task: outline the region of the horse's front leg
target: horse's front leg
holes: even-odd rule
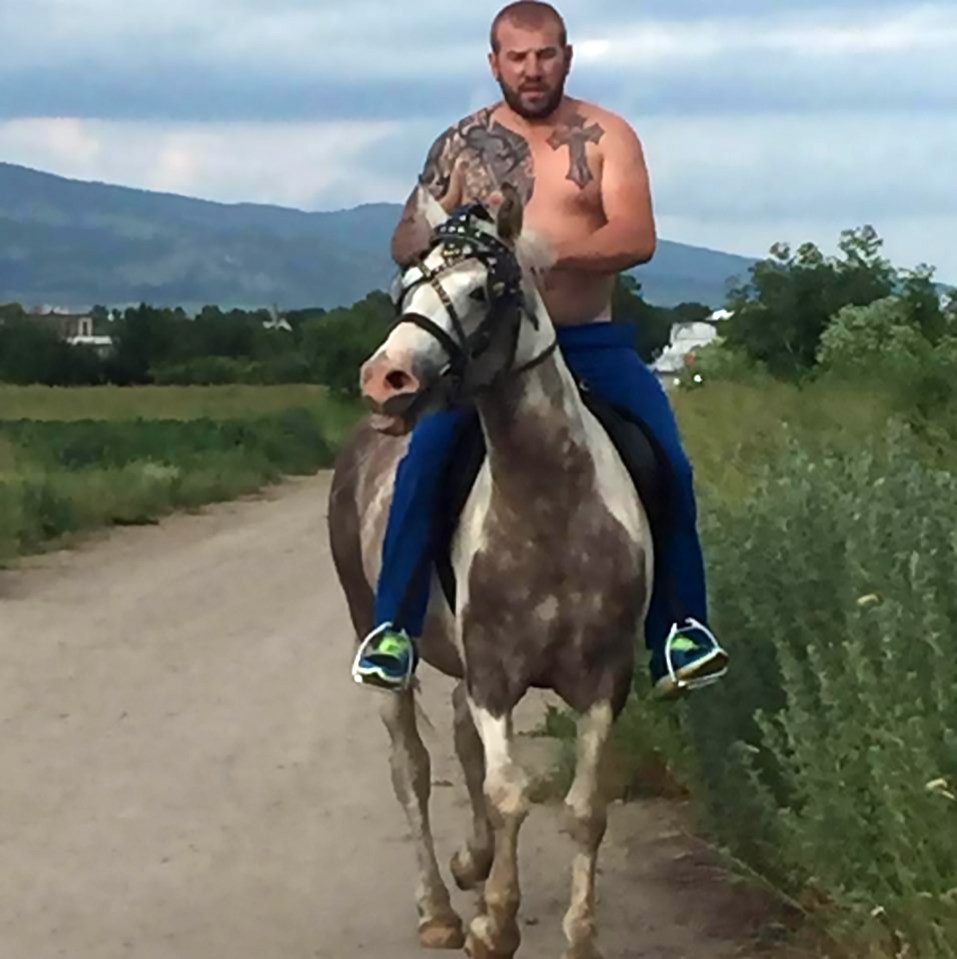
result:
[[[484,895],[485,913],[472,920],[466,950],[475,959],[510,959],[518,949],[521,939],[517,918],[520,901],[518,861],[518,840],[520,828],[529,812],[528,781],[525,773],[512,757],[512,714],[497,716],[469,701],[476,728],[483,745],[486,771],[484,785],[486,804],[494,835],[494,856]]]
[[[613,711],[608,702],[594,704],[578,721],[576,776],[565,800],[569,822],[569,831],[577,847],[573,861],[570,904],[564,919],[563,926],[569,947],[563,959],[600,959],[596,938],[595,905],[595,878],[598,852],[607,827],[607,800],[601,793],[600,776],[601,762],[613,724]]]
[[[459,887],[466,890],[474,889],[488,878],[493,858],[493,836],[484,792],[485,768],[483,745],[474,724],[464,681],[456,685],[453,696],[455,730],[454,737],[456,751],[462,766],[473,815],[472,835],[453,858],[451,866],[452,872]]]
[[[395,793],[407,816],[417,857],[418,876],[416,899],[419,917],[419,939],[424,948],[461,949],[464,943],[463,923],[452,907],[449,894],[439,871],[430,824],[429,803],[431,788],[431,767],[430,758],[417,729],[413,692],[409,691],[399,694],[389,694],[381,712],[391,740],[390,762]]]

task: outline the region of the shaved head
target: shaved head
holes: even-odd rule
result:
[[[555,8],[542,0],[517,0],[499,11],[492,23],[490,33],[490,42],[492,50],[498,54],[500,47],[498,34],[499,26],[505,21],[517,27],[527,29],[540,29],[553,24],[559,29],[560,43],[564,46],[567,42],[567,30],[563,19]]]

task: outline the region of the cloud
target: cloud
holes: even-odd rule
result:
[[[796,211],[814,210],[856,221],[869,216],[949,215],[957,218],[957,195],[952,188],[953,171],[957,166],[957,125],[940,123],[933,115],[889,114],[878,123],[870,113],[825,115],[678,117],[654,117],[638,123],[659,205],[675,216],[744,221],[753,219],[794,216]]]
[[[103,181],[127,186],[203,197],[224,202],[261,202],[309,209],[352,205],[407,193],[412,181],[393,176],[381,145],[398,134],[398,125],[386,123],[157,123],[37,118],[0,123],[0,154],[8,161],[78,179]]]
[[[403,6],[388,0],[352,0],[346,7],[306,0],[163,0],[13,0],[0,4],[0,158],[63,174],[230,201],[272,202],[312,209],[404,198],[432,139],[451,121],[498,95],[485,63],[487,28],[500,0],[478,0],[454,10],[445,0]],[[957,212],[948,177],[957,164],[957,7],[949,3],[907,3],[903,0],[814,0],[798,7],[747,0],[606,0],[596,15],[586,0],[561,2],[577,52],[570,91],[617,110],[635,125],[646,144],[663,236],[745,253],[761,253],[777,239],[831,243],[844,228],[872,221],[902,261],[928,260],[957,280],[957,253],[949,253]]]
[[[590,35],[577,44],[578,55],[584,62],[601,70],[676,71],[721,58],[751,54],[792,57],[819,63],[823,59],[949,51],[957,41],[957,11],[936,4],[849,15],[846,10],[833,10],[823,15],[818,11],[801,15],[746,17],[710,17],[692,22],[684,20],[647,20]]]
[[[245,0],[170,0],[146,14],[135,0],[34,0],[0,11],[0,33],[7,41],[0,65],[0,116],[64,116],[206,120],[393,118],[455,113],[476,87],[487,100],[498,94],[485,63],[487,26],[499,3],[476,2],[451,14],[449,4],[428,0],[408,8],[378,0],[356,0],[346,8],[283,0],[269,6]],[[946,4],[860,6],[859,0],[782,15],[740,0],[717,0],[706,7],[686,0],[683,16],[614,4],[600,19],[580,0],[572,0],[567,11],[578,51],[573,81],[590,96],[651,111],[738,109],[800,109],[822,103],[859,109],[868,102],[877,110],[885,99],[913,108],[930,102],[949,109],[957,105],[957,70],[949,53],[957,36],[957,10]]]

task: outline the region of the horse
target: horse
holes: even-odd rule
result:
[[[473,404],[487,450],[449,538],[448,554],[456,584],[453,605],[439,587],[431,590],[425,629],[417,644],[422,661],[453,680],[454,741],[472,807],[472,833],[452,858],[451,871],[460,889],[484,888],[481,906],[466,932],[439,871],[429,820],[430,758],[419,734],[415,683],[406,692],[376,692],[391,744],[390,762],[395,795],[406,812],[416,851],[418,934],[424,948],[462,949],[477,959],[510,959],[520,947],[517,837],[530,810],[529,779],[514,757],[512,712],[530,689],[552,690],[577,716],[577,758],[573,784],[565,798],[568,831],[574,840],[569,905],[562,924],[568,947],[564,959],[600,959],[595,918],[596,862],[607,825],[607,799],[602,795],[599,773],[609,736],[632,687],[636,638],[641,635],[652,592],[654,560],[649,514],[617,448],[588,406],[557,345],[555,330],[536,280],[551,260],[547,245],[524,225],[524,209],[516,191],[506,188],[499,206],[480,205],[465,227],[419,187],[416,213],[431,239],[424,254],[397,274],[395,322],[383,342],[361,366],[360,381],[370,412],[338,454],[327,506],[332,557],[358,640],[369,633],[393,478],[417,418],[450,403]]]

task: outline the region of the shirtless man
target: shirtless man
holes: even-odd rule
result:
[[[611,321],[611,296],[618,272],[652,259],[657,242],[646,164],[640,140],[629,124],[616,114],[564,93],[572,57],[563,20],[553,7],[538,0],[520,0],[500,10],[491,27],[489,63],[504,100],[469,115],[442,133],[430,149],[419,180],[448,212],[474,201],[495,205],[505,182],[517,189],[525,206],[525,222],[551,244],[555,262],[540,282],[542,296],[556,326],[565,361],[596,393],[635,412],[651,428],[669,458],[676,486],[667,542],[657,543],[656,587],[646,625],[646,644],[651,653],[650,671],[657,696],[670,697],[680,689],[709,684],[725,673],[728,657],[707,627],[704,567],[697,535],[692,470],[683,451],[672,411],[661,385],[633,348],[633,330]],[[451,445],[467,411],[451,410],[425,417],[414,429],[411,444],[397,474],[376,599],[376,628],[364,641],[352,671],[357,682],[388,688],[405,689],[417,664],[415,637],[421,634],[428,601],[428,583],[414,577],[429,548],[429,518]],[[391,240],[394,260],[404,266],[428,244],[415,213],[415,190]]]

